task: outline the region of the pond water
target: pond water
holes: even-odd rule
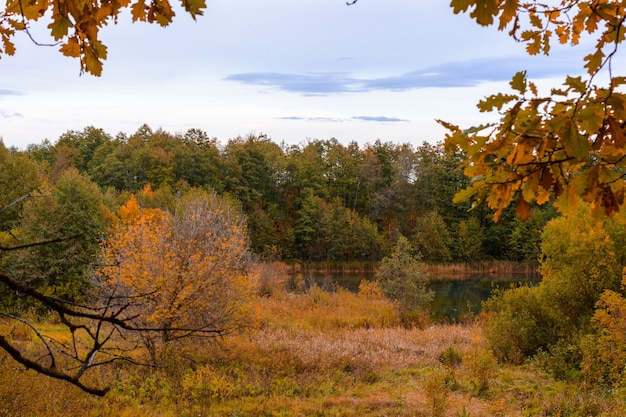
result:
[[[434,322],[459,322],[469,314],[478,314],[482,306],[482,302],[488,299],[497,288],[505,289],[521,285],[536,285],[538,279],[521,276],[511,277],[498,277],[490,275],[488,276],[472,276],[459,279],[452,278],[440,279],[431,279],[429,286],[434,293],[434,298],[431,304],[431,317]],[[307,282],[316,284],[322,288],[329,289],[334,285],[356,292],[362,279],[373,280],[374,276],[370,273],[352,273],[336,274],[307,272],[305,278]]]

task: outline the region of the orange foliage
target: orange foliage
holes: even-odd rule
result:
[[[215,195],[197,192],[181,202],[175,214],[158,209],[142,209],[133,195],[119,211],[120,225],[102,247],[103,264],[107,265],[99,271],[103,291],[123,298],[133,306],[129,314],[135,314],[138,328],[157,329],[163,343],[191,335],[214,335],[227,333],[253,324],[255,316],[253,299],[255,279],[250,270],[252,260],[247,241],[245,226],[242,217]]]

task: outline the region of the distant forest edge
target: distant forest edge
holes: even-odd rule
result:
[[[458,280],[477,277],[492,277],[496,280],[501,281],[524,279],[539,279],[538,262],[521,262],[505,260],[493,260],[470,263],[422,263],[422,270],[432,279],[447,279]],[[372,262],[355,261],[351,262],[291,262],[288,266],[288,271],[291,275],[312,273],[316,274],[345,275],[353,275],[374,276],[378,263]]]
[[[537,261],[541,231],[546,222],[557,214],[550,204],[533,207],[531,217],[524,222],[516,218],[514,208],[506,210],[496,224],[491,220],[493,212],[484,204],[470,211],[468,203],[453,204],[453,196],[468,185],[469,180],[456,168],[465,156],[459,153],[446,155],[442,144],[396,144],[379,141],[361,146],[355,142],[344,145],[335,139],[307,141],[298,145],[277,144],[264,135],[240,137],[222,143],[199,129],[190,129],[185,134],[154,130],[144,124],[132,135],[120,134],[112,136],[100,128],[88,127],[81,131],[68,131],[54,143],[47,140],[28,146],[26,150],[8,149],[0,143],[0,162],[11,168],[23,184],[34,169],[43,180],[35,181],[42,190],[50,187],[69,170],[75,169],[79,175],[99,186],[105,206],[114,213],[133,193],[142,207],[170,208],[179,197],[195,187],[214,191],[238,205],[246,215],[252,250],[264,259],[332,265],[372,265],[387,255],[400,234],[407,237],[423,262],[433,265],[447,264],[474,265],[503,261],[523,264],[532,269]],[[14,187],[8,179],[0,188]]]

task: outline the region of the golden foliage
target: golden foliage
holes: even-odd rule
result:
[[[242,218],[215,195],[198,192],[183,199],[175,215],[159,209],[141,209],[133,195],[119,210],[120,224],[102,246],[102,261],[105,266],[99,270],[103,295],[111,293],[129,301],[134,308],[128,314],[136,314],[137,326],[147,329],[158,329],[163,343],[192,335],[221,335],[253,325],[257,315],[253,301],[256,281],[250,269],[252,259]]]
[[[621,3],[615,0],[584,1],[564,0],[557,5],[515,1],[455,0],[451,2],[456,13],[472,10],[470,15],[481,25],[491,25],[497,17],[500,31],[510,27],[510,35],[526,45],[528,54],[549,53],[551,40],[577,45],[582,34],[594,34],[598,42],[584,60],[588,78],[567,76],[561,88],[553,88],[548,96],[540,96],[536,85],[527,80],[525,71],[515,74],[510,83],[512,94],[498,93],[484,99],[477,105],[482,112],[498,111],[501,119],[497,123],[462,129],[449,123],[441,122],[450,132],[446,138],[446,148],[452,152],[460,150],[468,156],[463,168],[466,176],[472,179],[472,184],[457,195],[457,202],[473,198],[476,202],[485,201],[494,211],[496,221],[504,208],[515,202],[518,216],[525,219],[530,214],[529,203],[544,204],[554,197],[554,204],[563,214],[572,212],[580,199],[591,204],[595,212],[610,216],[621,211],[624,204],[626,157],[626,136],[624,129],[626,118],[626,95],[623,88],[626,78],[613,73],[612,61],[624,39],[626,11]],[[602,70],[607,70],[609,82],[603,86],[593,84]]]
[[[585,349],[585,355],[582,368],[586,381],[591,384],[600,382],[615,388],[624,388],[625,384],[624,365],[626,361],[626,316],[626,299],[619,293],[608,290],[601,295],[598,305],[592,320],[596,333],[594,338],[589,338],[583,345]]]
[[[5,11],[0,12],[0,38],[2,42],[0,49],[0,58],[3,54],[12,55],[16,52],[12,39],[16,31],[28,31],[29,23],[49,16],[50,22],[47,26],[53,39],[61,44],[60,51],[64,55],[80,59],[81,72],[87,72],[97,76],[101,75],[103,62],[107,57],[107,48],[99,38],[100,30],[111,23],[116,23],[119,16],[126,9],[130,9],[133,22],[142,21],[166,26],[173,21],[175,13],[169,0],[153,0],[148,4],[143,0],[73,0],[59,1],[37,0],[28,1],[18,0],[8,0]],[[205,0],[181,0],[182,7],[194,18],[203,14],[206,5]]]

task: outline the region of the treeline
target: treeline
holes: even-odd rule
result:
[[[31,145],[24,151],[11,150],[11,154],[31,160],[53,183],[72,167],[97,185],[111,206],[125,202],[130,193],[139,194],[148,184],[152,190],[150,201],[141,202],[147,207],[170,208],[178,197],[193,187],[208,189],[237,203],[246,215],[253,250],[264,258],[316,262],[376,262],[388,253],[400,235],[406,236],[425,262],[437,263],[500,260],[532,262],[537,258],[540,229],[553,214],[551,208],[535,209],[530,220],[523,222],[517,220],[513,209],[506,212],[497,223],[491,222],[491,211],[484,204],[470,211],[468,204],[453,204],[453,195],[467,185],[468,179],[456,168],[465,155],[445,153],[442,144],[395,144],[378,141],[361,147],[355,142],[344,145],[335,140],[310,140],[299,145],[278,144],[263,135],[231,139],[224,144],[200,130],[192,129],[183,134],[156,130],[144,125],[131,135],[121,134],[112,136],[101,129],[88,127],[81,131],[68,131],[54,143],[47,141]]]

